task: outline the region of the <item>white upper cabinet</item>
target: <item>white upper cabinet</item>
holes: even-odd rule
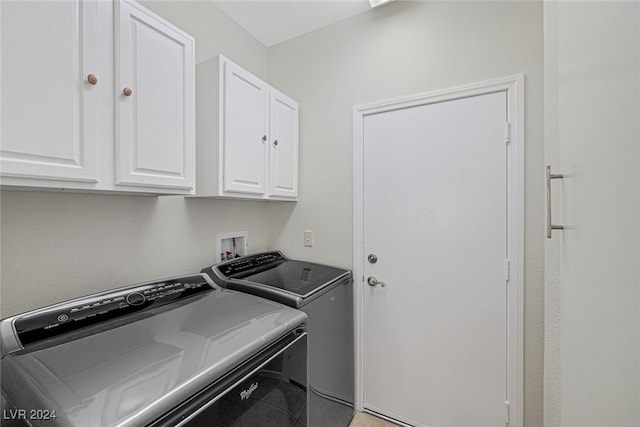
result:
[[[298,107],[297,103],[228,59],[221,55],[197,64],[197,195],[205,197],[222,197],[273,200],[295,200],[297,196],[298,156]]]
[[[107,2],[99,0],[67,0],[63,1],[0,1],[1,42],[1,108],[0,172],[2,188],[57,188],[74,190],[171,194],[194,194],[195,187],[195,67],[193,38],[130,0]]]
[[[170,188],[191,189],[195,187],[195,67],[193,38],[152,14],[134,2],[123,1],[116,3],[116,111],[116,154],[117,168],[116,183],[120,185],[141,185]]]
[[[87,80],[89,74],[98,74],[97,53],[97,34],[98,28],[97,1],[37,2],[4,1],[0,4],[1,52],[1,71],[0,92],[2,101],[1,112],[0,167],[3,176],[97,182],[96,164],[98,87]]]

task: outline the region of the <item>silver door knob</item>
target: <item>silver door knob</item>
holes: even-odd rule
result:
[[[369,263],[373,264],[377,263],[378,259],[377,255],[372,253],[370,254],[369,254],[367,258]]]
[[[367,280],[368,285],[373,287],[377,285],[381,285],[381,287],[385,287],[385,283],[383,282],[379,282],[377,278],[373,276],[369,276]]]

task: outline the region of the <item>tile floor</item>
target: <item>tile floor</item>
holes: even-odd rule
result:
[[[397,427],[397,425],[389,422],[385,420],[363,413],[358,413],[357,412],[349,426],[350,427]]]

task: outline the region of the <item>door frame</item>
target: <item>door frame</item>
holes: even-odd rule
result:
[[[507,387],[508,405],[505,401],[505,419],[510,425],[521,427],[523,423],[524,368],[523,321],[524,277],[524,73],[395,99],[379,101],[353,107],[353,259],[355,327],[355,406],[358,411],[368,411],[364,406],[364,273],[364,198],[364,119],[368,115],[499,92],[507,92],[507,114],[505,130],[505,143],[507,147],[507,195],[508,199],[507,226],[507,257],[509,264],[505,265],[505,276],[508,280],[507,295]]]

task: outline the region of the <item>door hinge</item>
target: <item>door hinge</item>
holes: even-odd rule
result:
[[[505,425],[507,425],[507,427],[510,423],[510,403],[509,401],[505,401],[504,404],[505,404],[504,411],[505,411],[504,416]]]
[[[510,261],[509,259],[505,259],[504,270],[505,275],[505,279],[506,281],[510,281]]]
[[[508,122],[506,123],[505,124],[504,132],[505,142],[508,143],[509,143],[511,139],[511,126],[509,122]]]

